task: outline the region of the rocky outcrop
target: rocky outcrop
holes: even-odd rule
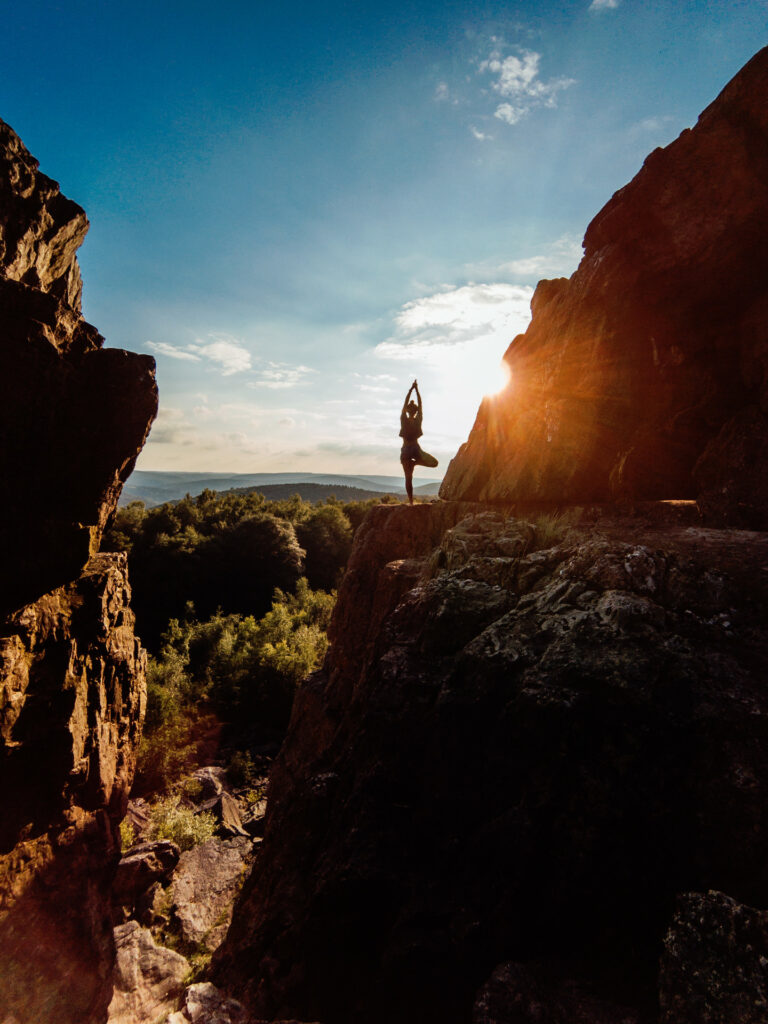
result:
[[[116,506],[122,484],[132,469],[158,407],[152,357],[102,347],[104,338],[82,318],[80,310],[81,282],[75,253],[89,228],[84,210],[62,195],[57,184],[38,170],[38,164],[9,126],[0,120],[0,438],[0,561],[4,567],[0,584],[0,616],[75,578],[98,548],[103,528]]]
[[[666,148],[653,151],[636,177],[613,197],[587,228],[582,262],[570,280],[541,281],[533,297],[531,326],[511,343],[505,357],[511,371],[511,383],[500,396],[485,399],[468,440],[449,467],[441,492],[442,498],[565,504],[588,501],[697,498],[714,522],[761,527],[768,523],[765,453],[768,428],[768,282],[764,270],[764,240],[768,232],[768,107],[768,48],[757,54],[701,115],[697,124]]]
[[[115,827],[124,813],[133,774],[145,703],[145,655],[134,635],[125,554],[96,555],[78,580],[43,597],[6,620],[0,629],[0,735],[2,739],[0,790],[4,793],[0,833],[0,1006],[21,1023],[50,1019],[79,1022],[102,1020],[110,995],[113,952],[110,889],[120,849]],[[34,965],[34,984],[30,977],[30,965]]]
[[[506,1004],[529,1009],[511,1020],[653,1020],[659,956],[677,893],[717,888],[755,906],[768,904],[768,831],[763,810],[768,788],[768,699],[763,682],[768,655],[768,534],[702,529],[693,503],[649,505],[623,517],[597,507],[530,522],[442,503],[432,506],[375,508],[358,532],[349,571],[341,587],[326,665],[301,687],[285,744],[271,776],[266,828],[257,868],[245,888],[212,980],[248,1003],[255,1017],[297,1016],[335,1022],[467,1022],[480,990],[499,964],[507,964]],[[552,1013],[537,1017],[532,1010],[545,985]],[[498,976],[488,999],[501,1000]]]
[[[60,1024],[103,1024],[111,995],[114,950],[109,888],[119,856],[118,824],[125,811],[145,705],[145,656],[134,633],[125,555],[96,554],[102,532],[158,409],[152,359],[102,347],[103,339],[80,315],[81,280],[75,254],[89,226],[84,212],[42,173],[12,129],[0,123],[0,591],[0,790],[3,795],[0,841],[0,1018],[27,1024],[56,1020]]]

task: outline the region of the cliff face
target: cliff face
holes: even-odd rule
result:
[[[153,358],[103,347],[103,337],[80,314],[81,280],[75,253],[87,233],[88,222],[83,210],[61,194],[57,184],[37,170],[37,163],[11,129],[0,120],[0,432],[0,561],[4,567],[0,584],[0,616],[74,578],[98,548],[104,524],[116,506],[122,484],[132,469],[158,407]]]
[[[3,806],[0,825],[0,1017],[24,1024],[52,1021],[86,1024],[106,1020],[114,955],[110,911],[110,884],[119,853],[117,830],[132,779],[145,702],[145,656],[134,633],[125,555],[96,555],[102,531],[146,437],[157,407],[153,359],[102,347],[103,339],[80,315],[81,278],[75,255],[88,227],[84,212],[44,175],[13,131],[0,121],[0,563],[0,784]]]
[[[768,48],[757,54],[701,115],[697,124],[666,148],[653,151],[634,180],[616,194],[586,230],[583,260],[572,278],[540,282],[532,302],[533,319],[526,333],[514,339],[505,356],[512,373],[511,385],[499,397],[485,399],[469,438],[449,467],[440,495],[448,499],[557,502],[697,498],[712,521],[754,526],[768,523],[768,284],[765,273],[765,238],[768,231],[768,108]]]

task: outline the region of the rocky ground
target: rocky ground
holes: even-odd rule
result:
[[[151,804],[143,799],[130,801],[123,831],[126,844],[113,884],[116,960],[113,997],[109,1010],[109,1024],[155,1024],[159,1019],[175,1024],[191,1021],[215,1024],[243,1024],[245,1012],[211,985],[200,980],[229,927],[234,901],[256,859],[263,830],[265,807],[266,775],[252,777],[247,786],[233,787],[223,766],[212,765],[199,769],[178,783],[181,797]],[[160,830],[175,835],[179,842],[155,837]]]

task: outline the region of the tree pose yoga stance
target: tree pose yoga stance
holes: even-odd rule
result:
[[[418,443],[418,438],[422,436],[422,401],[416,379],[406,395],[400,419],[401,428],[399,434],[403,441],[401,451],[400,460],[404,470],[406,490],[410,504],[413,505],[413,487],[412,482],[414,466],[419,465],[431,468],[438,466],[438,460],[431,455],[423,451]],[[418,404],[411,399],[411,394],[415,391]]]

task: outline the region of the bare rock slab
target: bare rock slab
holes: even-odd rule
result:
[[[223,940],[232,917],[232,907],[253,862],[253,845],[249,837],[240,836],[230,839],[213,838],[202,844],[182,853],[172,883],[174,913],[186,941],[202,945],[211,952],[215,951]]]

